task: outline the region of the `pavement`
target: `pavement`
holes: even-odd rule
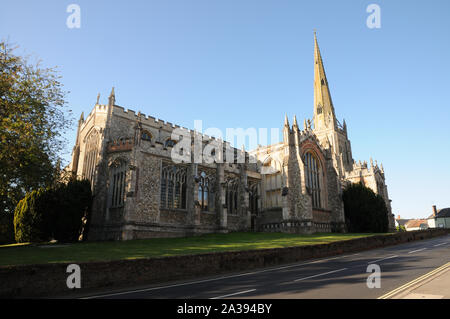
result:
[[[226,275],[200,278],[190,281],[174,281],[164,285],[136,286],[118,290],[108,290],[83,293],[81,290],[76,298],[97,299],[210,299],[319,299],[399,299],[450,298],[450,234],[432,239],[415,241],[398,245],[348,254],[267,268],[259,269],[250,272],[232,273]],[[378,268],[379,285],[375,285],[377,272]]]
[[[380,299],[450,299],[450,262],[410,282],[379,298]]]

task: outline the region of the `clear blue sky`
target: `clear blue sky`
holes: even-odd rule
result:
[[[333,100],[338,118],[346,120],[355,160],[368,160],[372,157],[383,163],[394,213],[406,218],[425,217],[431,214],[431,206],[450,207],[450,110],[449,103],[450,77],[450,1],[380,1],[344,1],[206,0],[98,1],[72,0],[42,1],[2,0],[0,14],[0,37],[21,46],[19,53],[31,54],[42,59],[45,66],[59,66],[65,88],[70,91],[68,102],[77,119],[82,111],[89,113],[95,103],[97,94],[101,92],[101,102],[106,104],[111,87],[116,86],[116,104],[193,129],[194,120],[201,119],[204,127],[281,128],[285,112],[291,120],[295,113],[300,121],[313,115],[313,29],[316,28]],[[69,29],[66,25],[67,5],[77,3],[81,9],[81,29]],[[368,4],[377,3],[381,9],[381,29],[369,29],[366,24]],[[69,158],[76,131],[75,125],[66,135],[69,142],[65,158]]]

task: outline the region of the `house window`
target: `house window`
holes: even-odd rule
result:
[[[306,186],[307,190],[310,195],[312,199],[312,204],[313,208],[322,208],[321,201],[321,191],[320,172],[319,174],[320,169],[320,165],[318,161],[312,153],[308,152],[304,156]]]
[[[186,175],[187,171],[185,167],[176,165],[172,165],[163,163],[161,178],[160,203],[160,207],[166,209],[186,209]]]

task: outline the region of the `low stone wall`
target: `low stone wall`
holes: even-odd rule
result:
[[[423,230],[422,231],[406,232],[389,235],[380,235],[325,244],[273,249],[215,253],[158,258],[101,262],[78,263],[81,269],[81,289],[75,289],[77,293],[94,289],[103,289],[128,286],[161,283],[169,281],[193,278],[254,269],[301,261],[313,258],[320,258],[345,253],[355,252],[445,235],[449,233],[447,229]],[[45,264],[41,265],[11,266],[0,267],[0,298],[44,297],[69,294],[73,292],[66,287],[66,280],[69,275],[66,271],[68,264]]]

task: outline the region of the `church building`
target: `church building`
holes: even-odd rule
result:
[[[65,169],[78,178],[85,178],[91,181],[94,199],[90,223],[89,240],[125,240],[143,238],[184,236],[207,233],[238,231],[258,231],[303,233],[326,232],[345,232],[345,221],[342,192],[347,184],[361,182],[384,198],[389,212],[389,228],[395,227],[382,164],[354,161],[345,121],[341,124],[337,119],[316,37],[314,34],[314,111],[312,120],[304,120],[301,129],[294,115],[292,126],[286,116],[284,121],[282,142],[248,151],[232,148],[228,143],[143,114],[128,110],[116,104],[114,87],[106,105],[99,104],[99,99],[90,114],[85,118],[81,114],[71,163]],[[190,158],[197,148],[204,149],[209,144],[218,145],[211,153],[214,159],[226,157],[221,155],[231,151],[233,160],[185,161],[174,160],[174,151]]]

